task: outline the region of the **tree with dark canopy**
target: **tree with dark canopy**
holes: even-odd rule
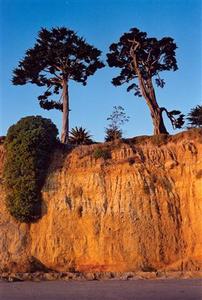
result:
[[[190,113],[189,113],[187,118],[188,122],[188,128],[202,128],[202,105],[197,105],[197,106],[191,109]]]
[[[69,93],[68,89],[70,79],[86,85],[88,76],[93,75],[97,70],[105,66],[100,59],[101,51],[89,44],[82,38],[79,37],[75,32],[64,27],[56,28],[49,30],[43,28],[39,31],[37,40],[33,48],[27,50],[24,58],[19,63],[18,67],[14,70],[12,81],[14,85],[23,85],[27,83],[33,83],[40,87],[47,87],[44,93],[38,97],[39,103],[42,108],[49,110],[55,108],[63,112],[62,122],[61,143],[68,143],[69,131]],[[49,98],[54,94],[60,94],[60,97],[57,101]]]
[[[178,69],[175,55],[175,51],[177,47],[172,38],[168,37],[165,37],[159,40],[147,37],[147,33],[143,32],[136,28],[132,28],[128,33],[124,33],[119,40],[118,43],[111,44],[110,51],[107,55],[107,60],[110,67],[117,67],[121,69],[120,75],[112,79],[113,86],[119,86],[125,83],[130,83],[127,89],[128,92],[133,90],[135,96],[144,97],[149,108],[154,126],[154,134],[168,133],[164,124],[162,113],[165,112],[172,123],[173,128],[181,128],[184,123],[184,115],[178,110],[169,111],[164,107],[159,107],[156,98],[153,82],[153,78],[155,78],[155,82],[159,87],[164,88],[165,82],[160,76],[160,72],[170,70],[176,71]]]

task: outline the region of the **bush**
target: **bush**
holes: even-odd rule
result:
[[[105,140],[107,142],[114,141],[122,138],[122,131],[120,129],[116,128],[106,128],[105,133],[106,133]]]
[[[99,148],[95,149],[93,153],[93,157],[96,159],[103,158],[104,160],[112,158],[111,157],[111,153],[108,149],[104,149]]]
[[[22,119],[14,125],[9,128],[5,143],[7,154],[7,159],[5,164],[4,173],[5,183],[7,190],[7,196],[6,201],[7,207],[11,215],[21,222],[27,222],[27,223],[36,221],[41,215],[41,190],[45,179],[47,167],[49,163],[51,151],[53,150],[57,140],[56,138],[58,133],[56,126],[48,119],[43,118],[39,116],[29,116]]]

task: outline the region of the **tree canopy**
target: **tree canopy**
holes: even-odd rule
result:
[[[153,84],[153,78],[157,86],[163,88],[165,84],[165,80],[161,78],[160,73],[163,71],[174,71],[178,70],[175,51],[177,47],[174,41],[171,37],[165,37],[159,40],[156,38],[149,38],[146,32],[143,32],[136,28],[132,28],[129,32],[123,34],[117,43],[112,43],[109,49],[110,51],[107,55],[107,61],[110,67],[121,68],[120,74],[112,79],[113,86],[119,86],[125,83],[128,84],[127,91],[133,91],[135,96],[144,97],[150,110],[154,125],[154,133],[167,133],[162,117],[162,112],[165,111],[171,122],[174,128],[180,128],[183,124],[183,116],[180,111],[175,110],[173,111],[169,111],[164,107],[160,108],[157,102]]]
[[[84,38],[79,37],[74,31],[63,27],[57,27],[50,30],[43,28],[39,31],[34,47],[27,50],[24,58],[19,63],[18,67],[13,72],[13,77],[12,81],[14,85],[23,85],[27,83],[35,84],[40,87],[46,87],[45,91],[38,98],[40,106],[45,109],[49,110],[54,108],[63,111],[63,130],[68,137],[69,126],[68,128],[69,108],[68,81],[73,80],[82,84],[87,85],[87,78],[95,73],[97,69],[104,67],[103,63],[100,59],[101,51],[86,42]],[[62,92],[58,99],[53,99],[52,96],[60,94],[61,89]],[[65,141],[67,137],[64,137],[64,143]]]

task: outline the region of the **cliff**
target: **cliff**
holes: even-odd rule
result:
[[[83,271],[132,271],[141,270],[145,271],[162,270],[190,270],[194,271],[202,269],[202,140],[202,130],[191,130],[169,137],[138,137],[113,144],[109,143],[86,146],[81,146],[71,150],[66,150],[61,147],[55,150],[43,190],[43,216],[38,222],[30,225],[17,222],[7,213],[4,202],[5,192],[3,185],[2,174],[3,162],[5,158],[5,150],[1,144],[0,149],[0,260],[0,271],[6,271],[10,270],[24,272],[43,267],[59,271],[67,271],[73,269]],[[107,152],[111,158],[95,158],[95,153],[99,147],[100,152]]]

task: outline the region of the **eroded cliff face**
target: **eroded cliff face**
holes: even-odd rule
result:
[[[29,225],[18,223],[9,216],[4,205],[5,193],[1,178],[0,193],[1,210],[0,215],[0,270],[27,271],[32,266],[33,260],[37,260],[47,267],[59,271],[66,271],[73,268],[82,271],[94,271],[179,270],[199,270],[202,266],[202,131],[188,131],[169,138],[167,142],[162,139],[143,137],[112,144],[82,146],[72,150],[57,149],[54,154],[47,179],[43,189],[43,216],[37,223]],[[107,149],[111,154],[111,159],[104,160],[103,158],[95,159],[93,154],[96,148]],[[4,160],[4,151],[1,145],[0,152],[1,165]]]

